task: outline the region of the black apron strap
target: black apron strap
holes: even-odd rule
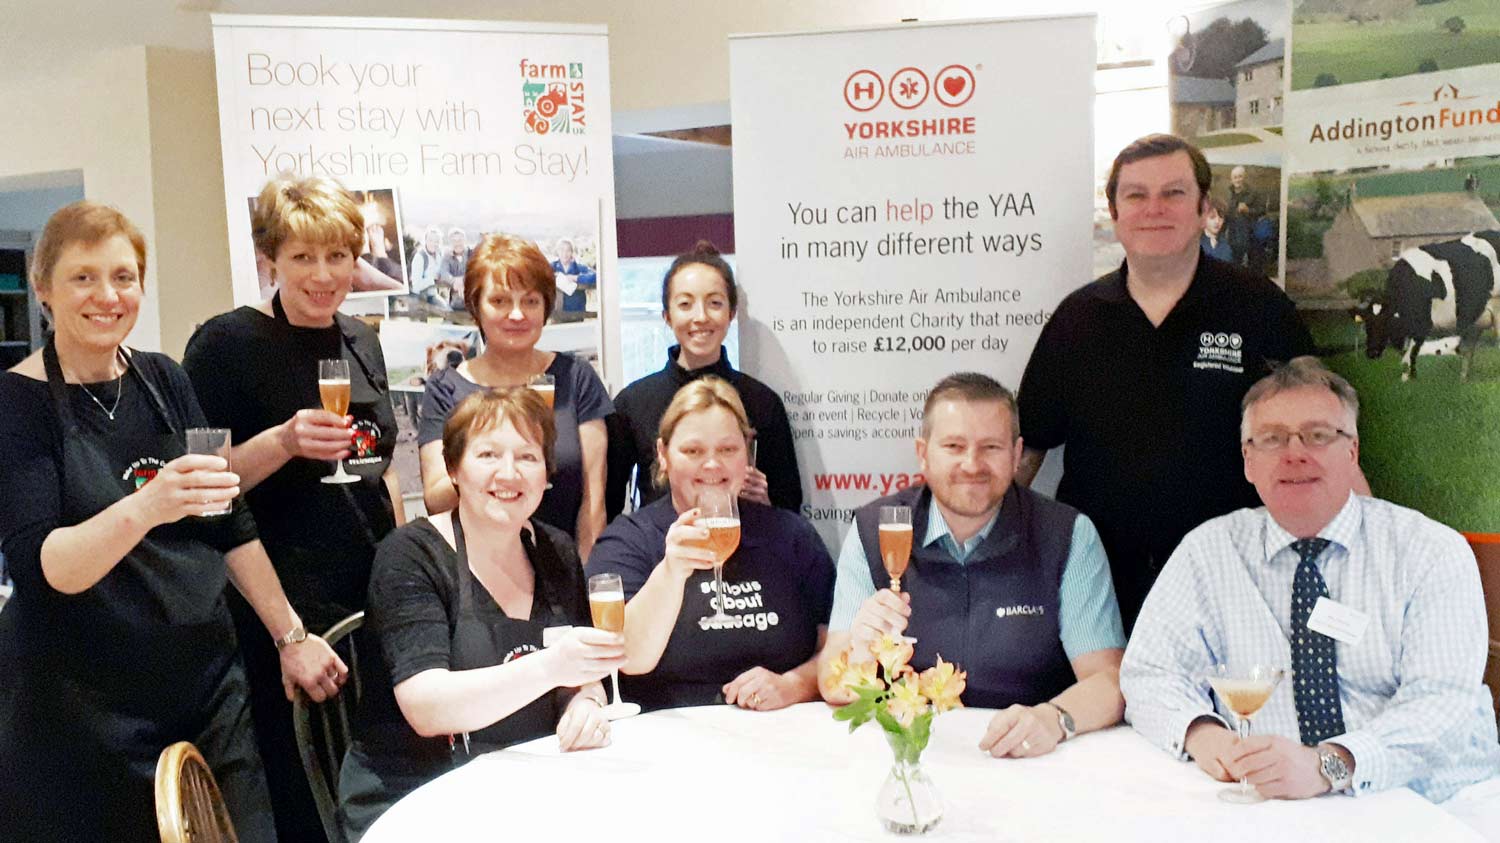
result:
[[[43,361],[49,389],[65,432],[72,436],[77,434],[77,421],[66,393],[66,384],[55,345],[55,334],[49,334],[43,349]],[[173,435],[180,433],[173,417],[158,386],[138,366],[134,365],[131,352],[123,346],[117,348],[116,355],[125,370],[121,377],[134,376],[146,392],[155,411]]]
[[[355,338],[346,321],[353,318],[335,312],[334,319],[340,333],[342,343],[356,363],[364,373],[367,380],[382,393],[387,391],[388,385],[383,378],[377,378],[375,369],[355,345]],[[280,299],[279,289],[273,296],[271,303],[274,319],[290,326],[291,324]]]

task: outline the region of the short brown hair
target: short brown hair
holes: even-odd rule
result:
[[[683,386],[676,394],[662,416],[659,428],[659,443],[669,445],[676,428],[683,418],[689,415],[719,407],[726,409],[735,417],[738,427],[748,443],[755,434],[738,393],[726,380],[713,376],[705,376]],[[656,487],[664,487],[668,484],[665,467],[658,458],[654,467],[653,475]]]
[[[1203,202],[1208,196],[1212,181],[1212,172],[1204,154],[1193,144],[1175,135],[1158,133],[1145,136],[1132,142],[1118,153],[1111,167],[1106,186],[1106,194],[1111,218],[1117,218],[1116,197],[1121,170],[1124,165],[1145,159],[1169,155],[1179,151],[1185,152],[1189,157],[1196,182],[1200,190],[1199,205],[1201,211]]]
[[[967,402],[1000,402],[1006,406],[1010,414],[1012,439],[1019,435],[1018,410],[1014,394],[1007,388],[989,376],[973,372],[961,372],[947,376],[938,382],[928,394],[923,409],[922,434],[924,439],[931,433],[930,417],[934,407],[941,401],[956,400]]]
[[[489,283],[497,283],[503,289],[526,292],[534,291],[542,296],[544,303],[544,320],[550,318],[555,305],[556,293],[555,271],[540,249],[532,242],[516,236],[505,234],[487,234],[472,250],[465,270],[463,295],[465,306],[469,313],[477,317]]]
[[[252,215],[252,232],[255,248],[273,262],[277,259],[279,249],[287,240],[296,239],[313,244],[336,244],[345,246],[356,256],[360,254],[365,234],[364,217],[356,200],[335,180],[319,177],[300,178],[284,173],[268,182],[257,197]]]
[[[143,289],[146,269],[146,242],[141,232],[123,213],[112,207],[85,200],[69,204],[56,212],[50,217],[37,244],[31,271],[31,281],[34,288],[42,293],[50,290],[51,276],[65,248],[75,243],[94,245],[118,235],[125,236],[135,252],[139,280]]]
[[[1352,429],[1348,432],[1357,436],[1359,401],[1357,391],[1345,378],[1327,368],[1318,357],[1304,354],[1278,366],[1251,386],[1242,399],[1241,440],[1249,439],[1248,416],[1253,406],[1280,393],[1299,388],[1326,389],[1339,400],[1349,419]]]
[[[457,471],[472,437],[499,428],[508,420],[529,440],[542,446],[545,464],[549,477],[553,470],[556,430],[552,410],[538,392],[528,387],[512,387],[478,391],[468,396],[455,407],[444,425],[442,454],[446,468],[450,475]]]

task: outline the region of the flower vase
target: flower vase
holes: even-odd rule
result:
[[[937,826],[943,815],[943,805],[939,792],[923,770],[919,753],[910,753],[895,736],[888,735],[894,755],[892,767],[877,796],[877,814],[886,829],[896,834],[924,834]]]

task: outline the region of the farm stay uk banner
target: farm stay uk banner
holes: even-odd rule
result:
[[[1064,294],[1091,279],[1094,16],[906,25],[833,32],[731,37],[731,65],[736,243],[742,288],[742,367],[779,391],[791,419],[805,489],[804,511],[831,546],[840,540],[855,507],[919,481],[914,450],[925,393],[943,375],[962,370],[985,372],[1014,389],[1042,326]]]

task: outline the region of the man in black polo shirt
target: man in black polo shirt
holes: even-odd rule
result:
[[[1049,448],[1066,445],[1058,500],[1075,506],[1096,523],[1109,559],[1122,617],[1128,634],[1158,571],[1186,533],[1208,519],[1260,502],[1243,476],[1239,442],[1240,399],[1273,363],[1314,352],[1312,339],[1285,293],[1273,283],[1201,254],[1199,246],[1212,178],[1201,151],[1172,135],[1149,135],[1130,144],[1116,157],[1105,189],[1117,238],[1127,253],[1121,267],[1065,297],[1041,333],[1022,380],[1018,397],[1025,450],[1016,480],[1029,485]]]

